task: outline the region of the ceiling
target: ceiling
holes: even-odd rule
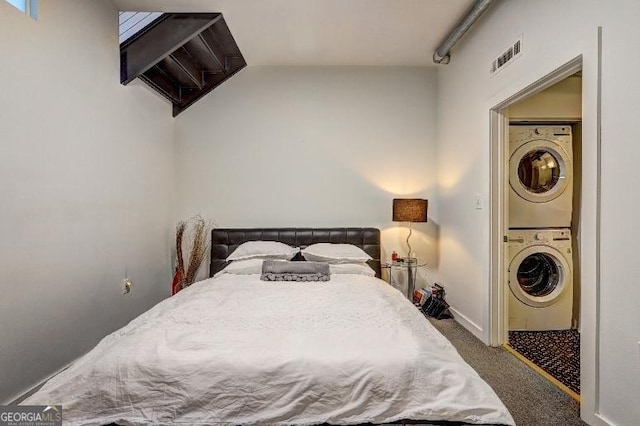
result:
[[[432,57],[433,51],[459,19],[472,4],[474,0],[114,0],[121,11],[206,12],[221,12],[245,58],[249,65],[319,65],[433,66]]]

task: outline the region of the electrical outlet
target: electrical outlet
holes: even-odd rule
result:
[[[132,280],[128,278],[124,278],[122,284],[123,282],[123,286],[124,290],[123,294],[127,294],[130,292],[133,285],[133,284]]]

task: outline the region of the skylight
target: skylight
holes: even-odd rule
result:
[[[119,42],[122,43],[143,28],[162,15],[162,12],[147,12],[125,11],[121,11],[119,14]]]
[[[35,20],[37,20],[37,0],[6,0],[7,2],[23,12],[28,15]]]

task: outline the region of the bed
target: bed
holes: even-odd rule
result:
[[[513,419],[490,387],[464,362],[450,343],[421,315],[401,293],[380,279],[380,232],[375,228],[289,229],[213,229],[209,279],[196,283],[167,299],[102,340],[94,349],[47,383],[22,404],[61,404],[65,425],[106,424],[132,425],[165,424],[203,425],[208,424],[346,424],[418,422],[425,424],[487,424],[514,425]],[[277,241],[300,248],[319,242],[346,243],[359,247],[374,258],[368,262],[377,277],[347,273],[332,273],[328,282],[264,282],[258,274],[226,274],[227,257],[246,241]]]

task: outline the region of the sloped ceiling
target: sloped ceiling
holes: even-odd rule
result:
[[[125,11],[192,12],[221,12],[246,60],[249,65],[327,65],[432,66],[431,56],[438,44],[472,4],[473,0],[114,0],[119,9]]]

